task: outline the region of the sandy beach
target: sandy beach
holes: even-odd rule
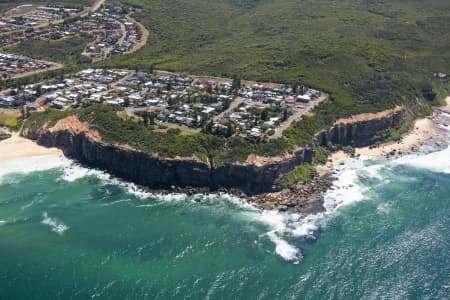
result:
[[[21,137],[20,137],[18,133],[13,133],[11,138],[5,139],[7,140],[0,141],[0,162],[7,160],[12,160],[20,158],[40,156],[54,155],[63,156],[62,151],[56,148],[48,148],[37,145],[34,141]]]
[[[386,143],[379,146],[364,147],[360,148],[355,148],[355,156],[387,156],[393,153],[409,153],[428,143],[439,140],[444,138],[442,131],[438,129],[438,125],[449,126],[450,129],[450,124],[446,124],[441,117],[442,111],[436,109],[434,114],[429,117],[417,120],[409,132],[403,135],[400,141]],[[326,164],[317,167],[319,173],[325,173],[331,169],[335,163],[343,159],[350,158],[349,154],[342,151],[338,151],[330,155],[330,156]],[[440,108],[441,109],[450,112],[450,96],[445,99],[446,105]]]
[[[443,137],[442,131],[438,129],[438,125],[447,126],[450,128],[450,124],[447,124],[441,119],[442,111],[436,109],[432,116],[422,119],[417,120],[411,130],[402,137],[400,141],[388,143],[377,146],[358,148],[355,149],[355,156],[386,156],[394,152],[408,153],[429,142],[438,140]],[[13,133],[11,138],[0,141],[0,161],[29,157],[52,155],[63,156],[62,151],[56,148],[48,148],[38,145],[33,141],[22,137],[17,133]],[[320,173],[328,172],[337,161],[350,157],[349,154],[342,151],[338,151],[330,155],[327,164],[316,167]],[[450,113],[450,95],[446,100],[447,105],[439,108]]]

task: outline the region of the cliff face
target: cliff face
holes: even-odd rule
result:
[[[106,170],[116,176],[153,189],[168,189],[174,186],[179,187],[206,187],[212,190],[220,188],[232,188],[241,190],[249,195],[277,191],[282,188],[276,184],[276,179],[282,174],[293,170],[297,165],[308,162],[312,164],[314,149],[302,149],[290,156],[275,160],[269,160],[261,164],[251,163],[230,163],[216,167],[193,158],[171,159],[162,158],[123,146],[112,145],[102,141],[99,134],[89,129],[88,125],[80,122],[77,118],[72,116],[59,121],[54,127],[41,129],[36,132],[25,130],[23,136],[36,140],[38,144],[49,147],[57,147],[63,150],[65,154],[85,164]],[[396,110],[384,115],[369,118],[346,120],[340,120],[330,129],[319,133],[316,137],[316,145],[324,145],[330,142],[338,144],[351,144],[356,146],[369,145],[373,137],[379,131],[399,124],[401,120],[402,110]]]
[[[220,188],[232,188],[239,189],[248,194],[262,193],[282,189],[274,184],[279,175],[293,169],[296,165],[306,162],[312,162],[313,150],[300,150],[290,158],[274,163],[268,163],[260,166],[241,164],[226,164],[222,166],[214,167],[193,158],[169,159],[162,158],[143,152],[102,142],[98,134],[89,130],[87,126],[73,117],[61,121],[54,127],[49,129],[42,129],[36,132],[25,130],[23,136],[36,140],[38,144],[48,147],[56,147],[62,149],[66,155],[90,166],[106,170],[116,176],[153,189],[168,189],[173,186],[180,187],[207,187],[213,190]]]
[[[321,146],[330,143],[344,145],[350,145],[356,147],[362,147],[370,145],[374,143],[376,134],[388,128],[394,128],[400,125],[405,113],[404,109],[398,107],[378,113],[370,114],[362,114],[346,119],[339,119],[330,129],[321,131],[316,136],[316,145]]]

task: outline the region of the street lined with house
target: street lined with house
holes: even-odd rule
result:
[[[89,13],[80,14],[80,9],[58,6],[45,7],[32,5],[20,6],[14,9],[15,13],[0,20],[0,47],[12,46],[29,39],[47,39],[53,41],[80,35],[95,35],[95,41],[88,45],[83,54],[95,61],[106,59],[111,56],[125,54],[137,51],[145,45],[149,36],[148,30],[141,24],[137,22],[129,15],[133,13],[133,8],[125,9],[123,7],[105,3],[99,0],[92,8]],[[35,22],[39,15],[43,20],[39,22]]]
[[[6,108],[17,107],[26,105],[29,110],[39,110],[51,108],[64,110],[100,104],[123,107],[128,118],[137,118],[156,129],[163,130],[171,128],[187,132],[203,132],[227,137],[237,135],[256,141],[267,138],[274,139],[281,137],[283,132],[293,121],[297,120],[327,98],[327,95],[315,90],[302,87],[290,87],[282,84],[262,83],[241,83],[239,79],[199,77],[165,72],[152,72],[112,69],[91,69],[83,70],[60,80],[54,79],[5,91],[0,96],[0,105]]]
[[[281,137],[285,129],[328,97],[319,91],[307,88],[302,85],[289,85],[270,83],[246,82],[237,78],[203,77],[159,71],[153,72],[111,69],[96,69],[92,68],[83,70],[72,75],[35,84],[31,84],[4,91],[0,95],[0,105],[6,108],[26,106],[30,110],[54,108],[63,110],[99,104],[124,107],[126,117],[141,119],[146,125],[162,130],[169,129],[178,129],[185,132],[202,132],[227,137],[238,135],[256,142],[265,139],[277,139]],[[56,40],[85,33],[97,37],[92,43],[88,44],[82,54],[96,61],[106,59],[114,55],[121,55],[136,51],[145,45],[149,36],[148,30],[130,16],[135,8],[106,4],[99,0],[87,12],[67,7],[43,7],[33,6],[17,7],[14,16],[34,16],[40,13],[44,18],[49,10],[54,17],[48,16],[47,23],[55,22],[60,23],[50,27],[33,27],[34,23],[20,24],[30,29],[11,33],[9,39],[0,36],[0,45],[12,45],[24,39],[33,38]],[[9,54],[0,54],[0,75],[4,78],[15,78],[43,71],[61,68],[62,65]],[[78,16],[65,23],[58,22],[74,15]]]
[[[11,79],[28,76],[37,73],[44,71],[56,70],[57,69],[62,68],[62,65],[57,63],[33,59],[25,56],[14,55],[0,52],[0,80],[4,80]]]

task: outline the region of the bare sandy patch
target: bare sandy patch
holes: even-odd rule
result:
[[[48,148],[41,146],[37,145],[34,141],[21,137],[16,133],[14,133],[11,138],[4,140],[0,141],[0,161],[12,160],[20,158],[40,156],[53,155],[63,156],[62,151],[56,148]]]

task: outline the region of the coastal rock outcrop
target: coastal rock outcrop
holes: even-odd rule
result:
[[[22,133],[25,137],[36,140],[38,144],[49,147],[57,147],[63,150],[66,155],[90,166],[106,170],[116,176],[153,189],[165,189],[189,187],[207,188],[211,190],[226,189],[238,189],[249,195],[281,191],[282,187],[276,182],[280,175],[292,170],[298,165],[304,163],[313,163],[314,149],[300,149],[292,154],[273,158],[256,158],[243,163],[227,163],[216,167],[213,162],[203,162],[195,157],[183,158],[164,158],[137,150],[125,145],[112,145],[101,140],[101,136],[95,131],[90,129],[87,123],[80,122],[76,116],[71,116],[57,122],[55,126],[48,128],[41,128],[35,131],[27,129]],[[395,109],[376,114],[366,114],[347,119],[338,120],[332,128],[319,132],[316,136],[316,146],[324,145],[330,143],[358,146],[362,146],[370,144],[377,133],[382,130],[399,125],[404,111],[400,107]]]
[[[342,145],[350,145],[356,147],[361,147],[368,146],[376,142],[376,135],[382,131],[391,128],[395,128],[400,125],[406,111],[401,107],[396,107],[396,108],[376,113],[370,113],[357,115],[346,119],[337,120],[333,126],[327,130],[320,131],[316,136],[316,145],[321,146],[330,143]]]

